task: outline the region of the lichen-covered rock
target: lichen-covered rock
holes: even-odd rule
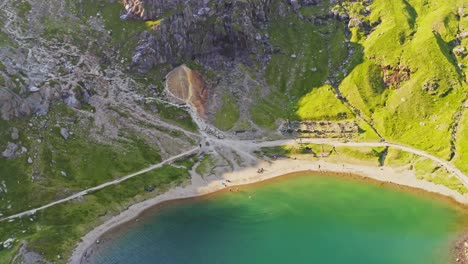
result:
[[[66,140],[68,139],[70,134],[69,133],[68,129],[64,128],[61,128],[60,131],[61,136]]]
[[[13,158],[15,156],[18,149],[18,145],[14,144],[16,143],[8,142],[6,149],[2,152],[2,156],[6,158]]]

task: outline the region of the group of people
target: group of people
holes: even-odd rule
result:
[[[228,183],[233,183],[229,180],[226,180],[226,181],[227,183],[222,182],[223,185],[227,188],[229,188],[229,191],[232,192],[238,192],[239,190],[239,188],[237,187],[234,189],[229,187],[228,185],[227,182]]]
[[[257,173],[263,173],[264,171],[264,169],[263,168],[259,168],[257,171]]]

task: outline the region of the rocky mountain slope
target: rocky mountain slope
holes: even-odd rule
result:
[[[203,133],[238,139],[269,139],[301,136],[334,137],[366,141],[387,140],[409,145],[450,161],[468,174],[468,145],[468,7],[464,0],[391,0],[357,1],[335,0],[87,0],[74,1],[53,0],[3,0],[0,6],[0,217],[24,211],[145,167],[203,142]],[[149,182],[136,179],[126,185],[97,193],[73,204],[55,208],[23,220],[0,226],[0,242],[15,237],[14,242],[0,245],[0,264],[33,256],[62,262],[79,237],[93,226],[86,217],[103,220],[122,210],[129,204],[148,197],[141,193],[141,186]],[[194,157],[163,168],[148,176],[158,187],[158,192],[185,181],[198,165],[206,166],[218,159],[217,172],[237,167],[226,159],[209,156]],[[440,167],[415,160],[413,166],[428,171],[428,178],[462,190],[460,182],[440,173]],[[198,110],[199,117],[177,105],[185,101]],[[209,131],[198,131],[199,124],[213,124]]]

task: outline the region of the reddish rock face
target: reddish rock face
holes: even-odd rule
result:
[[[200,117],[205,118],[206,116],[205,108],[208,98],[208,90],[201,74],[191,69],[184,65],[183,65],[176,68],[169,73],[166,77],[166,88],[170,94],[179,99],[185,102],[190,105],[196,109]]]

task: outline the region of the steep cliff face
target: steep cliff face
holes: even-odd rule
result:
[[[177,11],[163,20],[155,32],[147,32],[142,35],[137,48],[132,59],[132,66],[139,72],[144,73],[156,66],[164,64],[179,64],[187,60],[193,60],[207,68],[220,69],[231,66],[237,62],[241,62],[248,65],[257,62],[265,65],[273,51],[269,41],[269,36],[262,31],[266,26],[271,16],[285,16],[303,5],[317,4],[320,0],[293,1],[279,0],[218,1],[200,0],[187,1],[182,5],[181,1],[168,2],[159,0],[150,0],[143,2],[139,0],[130,2],[139,2],[139,6],[146,7],[144,11],[139,10],[132,16],[147,20],[160,19],[165,11]]]

